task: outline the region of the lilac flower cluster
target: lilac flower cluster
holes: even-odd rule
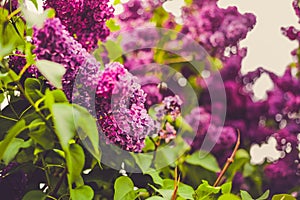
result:
[[[205,137],[206,137],[209,126],[211,126],[211,130],[215,130],[208,134],[210,142],[217,144],[213,147],[212,153],[219,158],[219,161],[222,165],[226,160],[222,159],[224,156],[223,152],[229,152],[236,142],[237,137],[236,136],[237,134],[234,128],[230,126],[220,127],[211,120],[212,118],[211,114],[203,107],[197,107],[192,110],[190,114],[185,117],[186,121],[190,124],[196,134],[194,139],[191,144],[192,152],[200,148],[203,142]],[[222,129],[220,137],[216,138],[217,129]],[[225,158],[226,159],[226,155]]]
[[[108,65],[107,64],[104,71],[100,76],[100,80],[98,84],[96,95],[96,110],[99,123],[106,137],[108,143],[113,143],[128,151],[139,152],[141,151],[144,145],[144,139],[149,134],[153,127],[153,122],[147,113],[146,109],[143,107],[146,100],[146,95],[137,82],[136,78],[129,73],[120,63],[113,63]]]
[[[183,21],[184,25],[181,33],[188,35],[201,44],[208,51],[211,56],[217,56],[222,57],[226,48],[238,48],[239,41],[246,38],[247,34],[254,26],[256,22],[256,19],[254,15],[249,13],[243,14],[239,13],[236,7],[229,7],[225,9],[219,8],[216,1],[199,1],[202,3],[197,3],[197,0],[192,6],[183,8]]]
[[[155,109],[156,113],[156,116],[157,120],[155,121],[156,125],[156,127],[158,130],[158,134],[159,138],[165,140],[166,143],[170,142],[172,139],[176,138],[177,131],[173,123],[176,119],[178,117],[182,114],[180,109],[183,102],[182,101],[179,96],[175,95],[176,96],[168,96],[164,98],[161,104]],[[170,117],[172,119],[167,120],[166,117]]]
[[[45,0],[45,7],[48,8],[50,7],[55,9],[57,17],[61,20],[63,25],[65,25],[70,34],[76,38],[82,45],[85,48],[89,51],[95,49],[97,46],[98,40],[105,40],[110,32],[108,28],[105,23],[108,19],[112,18],[114,10],[113,7],[108,5],[109,0],[96,1],[98,0],[81,0],[75,1],[71,0],[63,1],[49,0]]]
[[[77,82],[82,83],[83,87],[89,88],[90,91],[97,86],[97,80],[98,72],[100,65],[93,56],[88,53],[74,38],[70,36],[64,25],[63,26],[58,18],[53,18],[45,21],[43,28],[39,29],[34,28],[33,42],[36,47],[33,52],[35,53],[38,59],[44,59],[62,64],[65,68],[66,72],[62,80],[63,89],[67,97],[71,102],[72,98],[72,94],[74,86],[74,82],[77,77]],[[77,76],[79,72],[80,76]]]
[[[0,170],[0,186],[1,198],[6,199],[22,199],[23,196],[25,192],[26,186],[27,182],[28,184],[28,179],[27,174],[20,170],[15,169],[17,168],[19,164],[15,162],[11,162],[5,167]]]
[[[148,23],[153,16],[154,11],[159,7],[163,6],[161,5],[167,0],[148,0],[144,1],[136,0],[129,0],[128,2],[123,4],[124,10],[121,14],[117,16],[117,18],[122,28],[122,30],[129,30],[134,29],[134,28],[151,24],[152,23]]]
[[[9,56],[9,61],[8,63],[10,68],[14,70],[17,74],[20,73],[26,64],[26,61],[25,56],[21,51],[17,50],[14,55]],[[39,73],[36,67],[34,66],[30,66],[26,71],[24,74],[24,77],[21,78],[28,77],[38,77],[39,75]]]
[[[10,13],[11,12],[17,9],[19,4],[18,1],[19,0],[5,0],[4,3],[3,8],[7,9]]]
[[[293,7],[295,11],[295,14],[298,15],[296,16],[300,18],[300,4],[299,0],[293,0],[293,1],[292,5],[293,3]],[[300,23],[300,20],[299,21]]]
[[[241,55],[234,55],[224,58],[224,68],[220,71],[223,79],[227,97],[227,104],[220,102],[215,102],[214,106],[220,106],[227,107],[225,126],[219,139],[222,144],[220,150],[217,143],[213,151],[221,164],[225,154],[229,156],[233,146],[235,137],[233,128],[239,129],[242,135],[242,141],[249,141],[252,143],[258,143],[266,141],[268,137],[273,136],[277,141],[278,145],[277,147],[285,156],[278,161],[269,165],[265,169],[265,174],[270,182],[266,182],[266,186],[272,186],[273,192],[287,192],[291,187],[291,182],[295,184],[299,184],[299,152],[298,148],[299,142],[297,138],[300,131],[300,119],[299,114],[300,106],[299,102],[300,90],[300,80],[292,74],[291,68],[287,69],[284,75],[280,77],[275,74],[261,68],[242,76],[240,71],[241,63],[244,53]],[[194,111],[186,119],[194,128],[199,126],[196,137],[192,145],[194,149],[200,148],[209,122],[209,117],[211,110],[211,105],[208,92],[204,85],[204,90],[201,94],[200,103],[203,107]],[[267,92],[267,100],[254,101],[254,95],[252,91],[252,86],[255,82],[263,74],[269,75],[274,84],[274,88]],[[218,92],[218,86],[215,86],[215,92]],[[224,134],[224,129],[228,134]],[[200,121],[201,116],[204,117]]]

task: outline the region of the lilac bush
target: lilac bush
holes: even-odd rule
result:
[[[300,143],[300,98],[299,61],[300,55],[298,47],[291,52],[294,61],[287,66],[283,76],[260,67],[245,74],[241,72],[243,60],[247,55],[247,48],[239,46],[256,24],[256,13],[241,13],[236,6],[221,8],[216,0],[201,0],[185,1],[180,15],[171,14],[165,7],[175,2],[166,0],[130,0],[125,3],[93,0],[60,1],[46,0],[42,6],[46,10],[38,14],[31,13],[24,4],[14,0],[5,0],[0,6],[0,109],[0,192],[4,199],[113,199],[118,200],[147,199],[197,200],[204,199],[299,199],[300,173],[299,147]],[[273,141],[277,158],[266,157],[261,163],[253,163],[252,153],[257,146],[263,151],[268,141]],[[263,75],[269,77],[274,86],[266,92],[266,99],[256,99],[253,87]],[[283,35],[292,41],[300,42],[300,31],[293,26],[280,28]],[[299,0],[292,3],[296,16],[300,18]],[[114,15],[115,7],[124,9],[119,15]],[[32,1],[37,7],[38,2]]]

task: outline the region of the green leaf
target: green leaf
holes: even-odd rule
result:
[[[96,121],[90,114],[86,109],[78,105],[73,105],[74,107],[74,113],[73,111],[74,116],[77,133],[79,136],[81,140],[86,145],[84,146],[89,147],[88,149],[90,152],[99,163],[101,159],[101,153],[99,150],[99,138],[98,129],[96,123]]]
[[[155,149],[155,145],[151,139],[150,140],[149,136],[146,136],[145,141],[145,146],[143,148],[144,153],[145,152],[150,151],[154,151]]]
[[[162,186],[163,186],[163,179],[160,177],[159,172],[158,170],[150,169],[144,174],[147,174],[151,176],[154,183],[159,185]]]
[[[0,104],[4,101],[5,97],[5,93],[0,93]]]
[[[92,188],[91,187],[87,185],[82,185],[84,186],[81,186],[77,188],[71,190],[71,196],[72,200],[92,200],[94,196],[94,192]]]
[[[193,199],[194,189],[190,186],[180,182],[178,186],[177,195],[184,198],[185,199]],[[171,196],[174,190],[174,180],[168,179],[164,179],[163,182],[163,189],[166,189],[172,191]],[[159,191],[161,190],[160,188]]]
[[[242,200],[253,200],[252,196],[246,191],[242,190],[240,192]]]
[[[221,189],[220,187],[216,187],[210,186],[208,182],[204,180],[202,180],[202,184],[198,186],[198,187],[195,192],[195,196],[198,198],[196,198],[197,200],[208,199],[205,197],[209,197],[210,195],[219,193],[220,189]]]
[[[52,107],[53,119],[56,131],[56,133],[61,145],[64,150],[68,150],[69,142],[75,135],[76,130],[75,127],[73,116],[73,108],[71,105],[67,104],[54,104]]]
[[[47,197],[47,195],[41,191],[39,190],[33,190],[31,191],[30,191],[27,193],[25,195],[22,199],[23,200],[45,200]]]
[[[217,71],[215,70],[219,70],[223,68],[223,64],[221,60],[219,58],[208,56],[208,60],[209,60],[211,64],[212,70]]]
[[[266,190],[264,194],[261,194],[263,195],[256,199],[257,200],[264,200],[268,199],[270,192],[269,190]]]
[[[43,95],[41,92],[42,87],[40,81],[38,79],[34,78],[27,78],[25,81],[24,86],[25,90],[25,94],[29,96],[35,103],[37,101],[44,96]]]
[[[210,153],[199,150],[194,153],[185,160],[188,163],[193,165],[197,165],[202,167],[210,171],[215,172],[219,172],[220,170],[218,163],[215,157],[211,154]]]
[[[274,195],[272,198],[272,200],[296,200],[296,198],[288,194],[276,194],[278,195]]]
[[[153,196],[146,199],[147,200],[166,200],[162,197],[158,196]]]
[[[106,21],[106,26],[109,28],[111,32],[114,32],[120,30],[120,26],[117,24],[116,23],[114,19],[110,19]]]
[[[134,185],[132,181],[129,177],[124,176],[120,176],[115,182],[114,187],[114,200],[130,200],[135,199]]]
[[[46,107],[51,108],[54,103],[66,103],[68,102],[68,98],[67,100],[65,93],[61,90],[51,90],[47,89],[45,93],[45,103]]]
[[[25,120],[23,119],[19,121],[9,130],[4,139],[1,143],[0,146],[0,159],[3,159],[4,154],[8,147],[15,137],[19,135],[22,131],[26,129],[25,122]]]
[[[177,191],[178,196],[179,196],[185,199],[194,199],[193,197],[194,193],[195,193],[193,188],[190,186],[180,182],[178,188],[178,193]]]
[[[19,78],[13,70],[9,70],[9,71],[5,73],[1,73],[0,71],[0,88],[7,88],[8,84],[11,83],[12,83],[18,80]]]
[[[157,192],[163,196],[165,200],[166,199],[167,200],[168,198],[168,200],[172,198],[173,193],[173,189],[158,189]]]
[[[142,153],[140,154],[131,153],[131,154],[135,160],[138,166],[139,166],[143,173],[147,173],[145,172],[149,171],[152,161],[153,157],[153,154]]]
[[[219,200],[239,200],[241,199],[237,196],[233,194],[225,194],[221,195],[218,199]]]
[[[75,182],[81,178],[81,173],[83,169],[85,161],[85,157],[84,152],[81,146],[75,143],[74,144],[70,144],[70,145],[67,151],[65,151],[66,155],[66,161],[68,169],[68,177],[70,181],[70,183],[74,183]]]
[[[39,60],[35,62],[38,69],[43,75],[51,84],[57,88],[61,89],[62,87],[62,78],[66,71],[66,70],[63,65],[51,61],[45,60]]]
[[[121,0],[114,0],[114,1],[113,5],[117,5],[121,3]]]
[[[13,138],[12,142],[10,143],[5,152],[3,156],[3,160],[6,166],[7,165],[8,165],[15,157],[21,148],[27,148],[31,146],[32,142],[31,140],[26,141],[26,143],[23,139],[17,138]],[[0,144],[2,143],[1,141]]]
[[[20,45],[24,44],[24,35],[25,25],[23,19],[18,17],[12,17],[12,21],[14,21],[14,25],[10,20],[9,22],[7,18],[9,14],[8,10],[4,9],[5,8],[0,8],[1,17],[0,18],[0,50],[1,48],[0,55],[0,61],[5,56],[12,52],[18,45]]]
[[[174,162],[187,151],[190,147],[181,137],[177,137],[174,141],[175,142],[174,146],[170,147],[170,144],[168,148],[164,147],[159,147],[157,151],[156,152],[156,156],[154,164],[155,164],[156,169],[161,169],[161,168],[166,166],[169,165]]]
[[[97,126],[96,121],[89,113],[86,109],[80,106],[76,105],[67,104],[61,103],[57,103],[52,106],[52,110],[54,122],[60,142],[64,150],[68,148],[69,142],[75,135],[76,131],[77,132],[83,144],[87,144],[84,146],[88,147],[90,152],[95,158],[99,163],[101,158],[101,154],[99,148],[99,139]]]
[[[33,121],[32,120],[31,125],[35,125],[35,123],[39,123],[41,124],[37,127],[39,128],[31,129],[30,130],[29,136],[33,139],[33,141],[39,144],[45,149],[52,149],[54,146],[54,138],[52,133],[47,129],[46,125],[42,120],[38,119],[37,119]]]
[[[222,194],[230,193],[231,191],[232,186],[232,182],[226,182],[228,183],[224,183],[221,187]]]
[[[103,44],[108,52],[108,56],[110,60],[111,61],[115,61],[121,58],[121,57],[123,53],[121,46],[118,43],[111,40],[107,40],[109,41],[105,41],[107,42]]]

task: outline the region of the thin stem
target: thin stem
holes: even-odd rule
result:
[[[22,76],[31,65],[27,63],[26,64],[25,66],[24,66],[19,74],[19,80]]]
[[[43,156],[41,154],[41,160],[44,168],[45,174],[46,179],[47,183],[48,186],[50,191],[51,191],[51,187],[49,174],[50,174],[49,168],[46,168],[46,164],[47,165],[45,161]]]
[[[18,122],[18,120],[13,118],[8,117],[3,115],[0,115],[0,118],[6,119],[12,121]]]
[[[178,167],[176,166],[174,174],[174,190],[172,194],[171,200],[176,200],[178,189],[178,188],[180,181],[180,176],[178,176]]]
[[[68,194],[64,194],[57,199],[60,200],[64,197],[67,196],[69,196],[69,194]]]
[[[56,198],[50,195],[47,195],[48,198],[55,200],[58,200]]]
[[[20,116],[21,119],[23,115],[31,108],[33,107],[31,105],[23,111]]]
[[[230,164],[234,162],[234,158],[238,149],[240,145],[240,132],[241,131],[237,130],[238,134],[238,136],[235,147],[231,155],[227,160],[227,161],[224,166],[218,177],[213,186],[216,187],[218,186],[221,180],[221,179],[224,175],[228,168],[229,168]]]
[[[14,16],[18,14],[20,11],[21,13],[21,8],[19,8],[17,9],[12,12],[7,16],[7,20],[9,20]]]
[[[60,168],[65,168],[65,166],[64,165],[54,164],[46,164],[45,168],[55,167]]]
[[[66,176],[67,172],[67,168],[64,168],[64,169],[61,176],[54,189],[51,193],[54,197],[55,196],[64,180]]]

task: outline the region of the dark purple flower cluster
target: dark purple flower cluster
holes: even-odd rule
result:
[[[294,10],[295,10],[295,14],[300,18],[300,4],[299,0],[293,0],[293,4],[292,2],[293,6]]]
[[[108,28],[105,23],[108,19],[112,18],[114,10],[113,7],[108,5],[109,0],[103,0],[99,1],[95,0],[80,0],[76,1],[70,0],[65,1],[49,0],[45,0],[45,7],[49,7],[54,8],[56,12],[56,16],[61,20],[63,25],[65,25],[67,29],[74,38],[81,43],[83,47],[89,51],[95,49],[97,46],[98,40],[105,40],[110,32]]]
[[[226,48],[238,48],[240,40],[246,38],[247,34],[254,26],[256,22],[256,19],[254,15],[249,13],[243,14],[239,13],[236,7],[229,7],[225,9],[220,8],[215,1],[205,1],[200,3],[196,3],[192,6],[183,8],[183,21],[184,25],[181,33],[188,35],[205,47],[211,56],[217,56],[222,57]]]
[[[153,127],[153,122],[144,106],[146,99],[146,95],[137,82],[136,78],[132,75],[119,63],[114,63],[107,65],[103,73],[101,73],[96,93],[96,109],[98,120],[102,130],[107,138],[107,143],[113,143],[128,151],[139,152],[141,151],[144,145],[144,139],[151,131]]]
[[[19,0],[5,0],[3,6],[3,7],[9,11],[10,12],[11,12],[17,9],[19,4],[18,1]]]
[[[20,73],[26,64],[26,61],[25,56],[21,51],[17,50],[14,55],[9,56],[9,61],[8,63],[10,68],[12,69],[18,74]],[[39,73],[36,67],[34,66],[30,66],[26,71],[23,76],[26,77],[38,77],[39,75]]]
[[[0,170],[0,186],[1,198],[4,199],[18,200],[22,198],[25,192],[27,182],[28,182],[27,174],[20,170],[16,170],[19,164],[15,162],[11,162],[5,167],[1,169]]]
[[[70,36],[64,25],[63,26],[58,18],[53,18],[45,21],[43,28],[39,29],[34,28],[33,42],[36,47],[33,52],[35,53],[38,59],[44,59],[62,64],[65,68],[66,72],[62,79],[63,89],[68,99],[72,101],[72,94],[75,80],[90,90],[96,87],[97,83],[98,72],[100,65],[93,56],[88,53],[74,38]]]
[[[295,27],[291,26],[290,27],[284,28],[282,28],[282,30],[283,34],[289,38],[291,40],[298,40],[299,42],[300,38],[300,34],[299,29],[298,31]]]
[[[211,120],[212,118],[211,113],[207,112],[205,108],[201,107],[197,107],[192,110],[190,114],[186,116],[186,120],[191,126],[196,134],[191,145],[192,151],[194,151],[200,148],[207,135],[210,142],[215,144],[214,149],[213,147],[212,152],[216,157],[220,158],[219,161],[222,165],[225,160],[221,158],[224,158],[224,153],[229,152],[232,148],[236,142],[237,136],[236,130],[233,127],[229,126],[220,127]],[[216,138],[216,133],[220,132],[220,136]],[[208,129],[210,126],[210,133],[208,133]],[[226,160],[226,155],[225,158]]]

